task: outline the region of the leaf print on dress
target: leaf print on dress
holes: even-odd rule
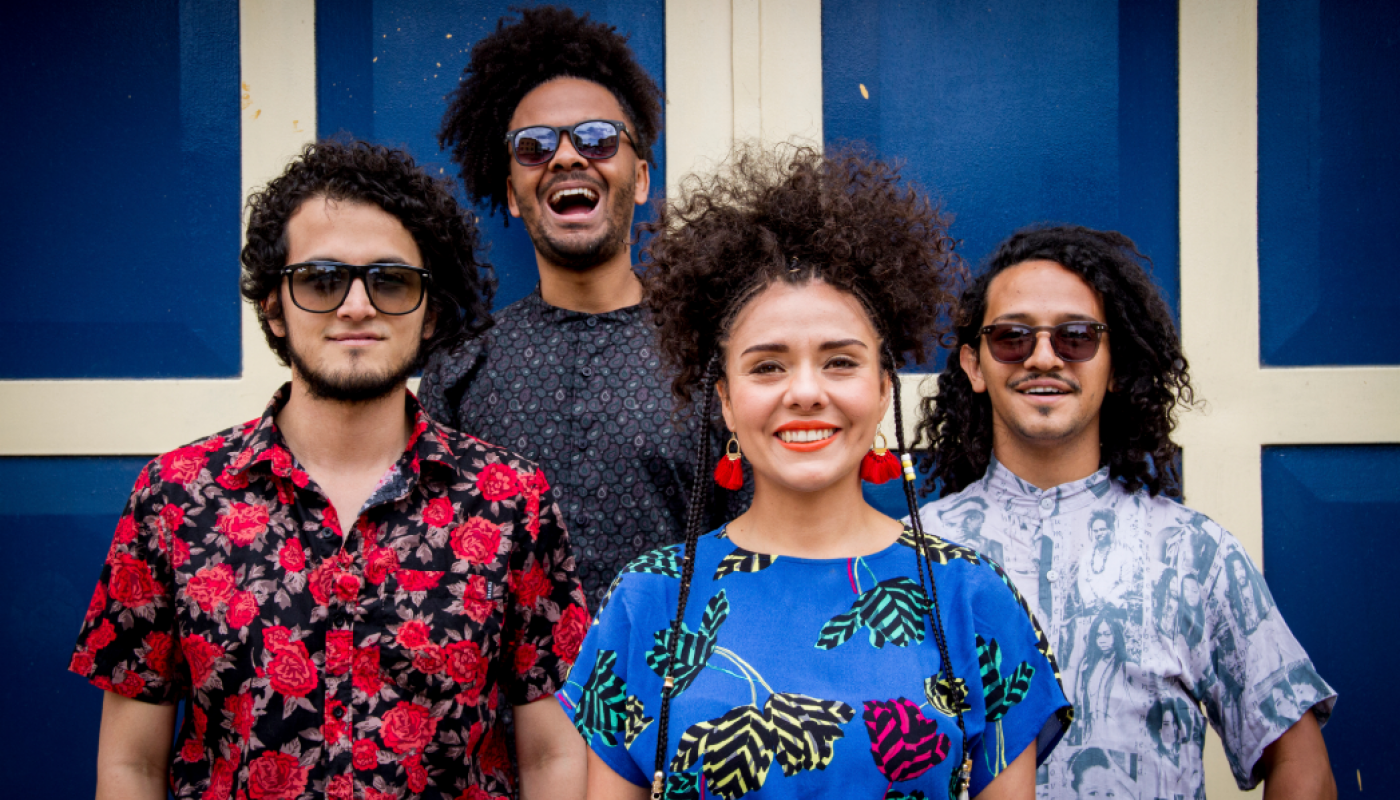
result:
[[[595,735],[608,745],[615,746],[624,742],[630,746],[635,739],[653,720],[643,715],[644,704],[637,697],[628,695],[625,683],[613,671],[617,658],[617,652],[609,650],[600,650],[592,672],[582,689],[574,724],[590,747]]]
[[[721,560],[714,575],[714,580],[717,581],[726,576],[736,572],[755,573],[767,568],[777,560],[778,556],[751,552],[744,549],[737,548]]]
[[[681,570],[680,557],[682,545],[673,545],[668,547],[655,549],[644,553],[631,561],[615,576],[600,602],[598,610],[593,619],[595,624],[625,575],[634,573],[653,574],[671,578],[679,579]]]
[[[967,702],[968,690],[965,680],[956,677],[951,682],[935,674],[924,681],[925,696],[930,706],[945,716],[956,717],[959,713],[971,712],[972,706]]]
[[[913,780],[944,761],[950,753],[951,741],[949,736],[937,730],[937,720],[927,718],[916,704],[904,697],[886,701],[865,700],[863,716],[871,743],[871,753],[878,770],[892,783]]]
[[[670,768],[683,773],[700,762],[705,787],[718,796],[732,800],[762,787],[774,758],[778,760],[784,775],[790,777],[806,770],[823,769],[833,760],[835,742],[844,736],[841,726],[853,718],[855,710],[843,702],[823,700],[793,693],[771,693],[761,710],[754,704],[737,707],[718,718],[694,724],[683,734]]]
[[[682,623],[679,647],[675,651],[676,662],[671,671],[675,683],[671,693],[674,698],[688,688],[706,665],[714,650],[719,627],[729,615],[729,605],[725,593],[722,589],[706,603],[699,632],[692,632]],[[646,653],[646,663],[660,677],[665,678],[668,659],[671,653],[672,629],[667,628],[654,632],[655,645]]]
[[[984,748],[989,759],[988,768],[994,777],[1007,766],[1002,721],[1011,708],[1023,700],[1029,688],[1035,669],[1027,662],[1021,662],[1007,677],[1002,677],[1002,661],[999,647],[994,639],[988,642],[979,633],[976,637],[979,664],[986,703],[986,719],[988,723],[995,723],[995,747]]]
[[[900,576],[879,583],[867,591],[861,592],[849,611],[832,618],[822,628],[815,646],[820,649],[830,650],[845,643],[862,627],[869,628],[871,645],[881,649],[887,641],[901,647],[922,643],[925,635],[924,615],[931,604],[923,589],[911,578]]]
[[[925,533],[924,537],[927,544],[927,549],[930,560],[941,565],[946,565],[953,560],[963,560],[975,565],[982,563],[982,559],[976,550],[949,542],[936,535]],[[911,529],[905,528],[897,542],[918,551],[918,540]]]

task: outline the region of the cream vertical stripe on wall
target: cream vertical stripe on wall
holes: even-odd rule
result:
[[[1256,561],[1263,564],[1261,449],[1266,445],[1400,443],[1400,367],[1263,368],[1259,356],[1257,44],[1257,4],[1251,0],[1181,0],[1179,11],[1181,309],[1184,346],[1204,408],[1184,415],[1177,439],[1184,448],[1185,491],[1190,505],[1213,517],[1237,536]],[[1212,731],[1206,749],[1207,794],[1213,798],[1241,797]]]
[[[274,390],[288,375],[269,351],[250,305],[241,302],[242,375],[235,379],[0,381],[0,455],[153,455],[259,415]],[[314,0],[243,0],[240,5],[242,199],[280,173],[302,146],[314,138],[316,128]]]

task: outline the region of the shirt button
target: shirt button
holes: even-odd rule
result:
[[[1059,576],[1057,571],[1053,569],[1049,569],[1045,575],[1048,581],[1053,582],[1057,581]]]
[[[333,709],[332,713],[335,718],[339,719],[343,718],[345,711],[342,706],[338,706]]]
[[[1054,507],[1054,500],[1050,497],[1043,497],[1039,504],[1042,510],[1049,511]]]

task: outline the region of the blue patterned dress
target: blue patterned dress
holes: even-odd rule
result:
[[[1040,761],[1059,739],[1072,716],[1045,638],[1000,569],[974,552],[932,537],[937,594],[956,682],[938,675],[940,656],[924,611],[930,600],[919,579],[912,531],[881,552],[853,559],[818,560],[756,554],[735,546],[722,529],[701,537],[674,676],[677,682],[669,716],[668,798],[810,797],[839,792],[851,798],[945,798],[962,758],[953,704],[961,704],[973,761],[972,794],[981,790],[1033,741]],[[682,545],[652,550],[630,563],[615,582],[587,637],[560,699],[591,748],[621,776],[637,785],[651,785],[667,646],[679,589]]]

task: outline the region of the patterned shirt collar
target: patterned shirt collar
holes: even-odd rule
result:
[[[225,471],[225,477],[233,477],[258,469],[280,478],[290,478],[295,485],[303,487],[308,483],[308,476],[297,464],[275,422],[277,416],[291,398],[291,382],[286,382],[273,396],[261,417],[246,424],[243,429],[244,442],[237,455]],[[417,400],[411,392],[405,391],[405,406],[413,421],[412,432],[399,462],[400,472],[409,478],[408,489],[419,473],[423,463],[439,464],[449,469],[456,468],[456,460],[446,443],[441,426],[423,413]]]
[[[530,315],[535,316],[544,321],[557,324],[582,321],[590,319],[626,324],[634,322],[645,313],[642,305],[634,305],[596,314],[566,309],[548,304],[542,297],[540,286],[537,284],[534,290],[519,302]]]
[[[989,493],[998,492],[1006,499],[1008,511],[1018,514],[1038,517],[1047,505],[1055,514],[1068,513],[1088,507],[1104,496],[1110,489],[1112,483],[1107,466],[1082,479],[1043,490],[1020,478],[993,457],[982,481]]]

